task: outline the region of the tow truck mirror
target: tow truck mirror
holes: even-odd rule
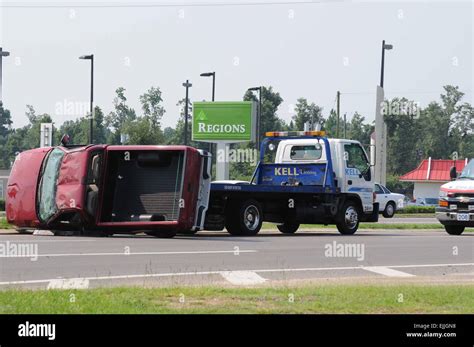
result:
[[[450,176],[451,180],[455,180],[457,177],[456,167],[454,166],[453,165],[450,169]]]

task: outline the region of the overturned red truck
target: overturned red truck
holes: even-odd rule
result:
[[[158,237],[173,237],[177,232],[190,233],[203,229],[209,198],[211,174],[211,163],[210,156],[207,152],[186,146],[162,146],[68,145],[64,142],[63,146],[33,149],[21,153],[17,156],[8,182],[6,208],[7,221],[21,229],[42,228],[59,232],[63,230],[75,230],[79,232],[98,232],[107,234],[143,232]]]

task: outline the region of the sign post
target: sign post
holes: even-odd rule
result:
[[[238,102],[193,102],[193,109],[192,132],[192,140],[197,141],[215,143],[217,144],[216,172],[217,180],[225,180],[229,178],[229,163],[227,155],[229,151],[229,144],[241,142],[255,141],[256,137],[256,103],[249,101],[240,101]]]

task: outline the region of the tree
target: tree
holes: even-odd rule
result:
[[[10,111],[4,108],[3,104],[0,100],[0,168],[6,169],[10,167],[9,153],[8,153],[6,145],[8,140],[8,138],[12,131],[11,127],[12,123]]]
[[[260,127],[259,135],[260,139],[264,136],[265,132],[282,130],[285,126],[284,121],[279,118],[277,114],[278,107],[280,106],[283,100],[278,92],[274,92],[272,86],[268,87],[262,87],[262,113],[260,119]],[[243,98],[244,101],[253,101],[258,102],[258,99],[252,91],[247,90]]]
[[[295,115],[291,118],[294,122],[293,127],[300,131],[304,130],[305,123],[309,123],[312,130],[316,129],[316,125],[322,125],[324,121],[322,114],[322,108],[313,103],[309,104],[306,98],[298,98],[295,108]]]
[[[135,110],[130,107],[126,104],[127,99],[125,96],[125,88],[120,87],[116,89],[116,96],[113,101],[114,111],[111,112],[106,116],[105,121],[106,125],[111,131],[108,141],[108,143],[115,144],[120,144],[121,140],[120,138],[122,127],[126,122],[133,121],[136,117]]]

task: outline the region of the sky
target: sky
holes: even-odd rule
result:
[[[201,72],[216,71],[216,101],[241,100],[247,88],[261,85],[273,87],[284,100],[278,111],[278,116],[289,122],[297,99],[302,96],[322,107],[325,117],[334,106],[337,91],[341,91],[341,114],[347,113],[349,121],[356,110],[372,122],[375,115],[375,91],[380,78],[381,43],[383,39],[395,48],[386,52],[385,69],[385,93],[388,98],[404,96],[424,105],[439,98],[443,85],[457,85],[465,94],[465,100],[474,104],[473,91],[474,83],[473,58],[474,6],[472,1],[339,1],[305,2],[269,0],[191,0],[140,2],[32,1],[24,2],[0,0],[0,47],[12,53],[3,62],[3,102],[12,114],[14,128],[28,123],[25,113],[27,103],[33,105],[38,114],[49,113],[56,125],[83,115],[88,111],[90,80],[90,62],[77,59],[81,55],[94,53],[95,59],[94,101],[107,113],[111,112],[115,89],[125,87],[129,105],[140,112],[139,96],[152,86],[161,88],[166,112],[162,120],[163,126],[175,126],[179,112],[176,103],[186,95],[182,85],[188,78],[193,85],[189,93],[192,101],[211,100],[211,78],[199,77]]]

